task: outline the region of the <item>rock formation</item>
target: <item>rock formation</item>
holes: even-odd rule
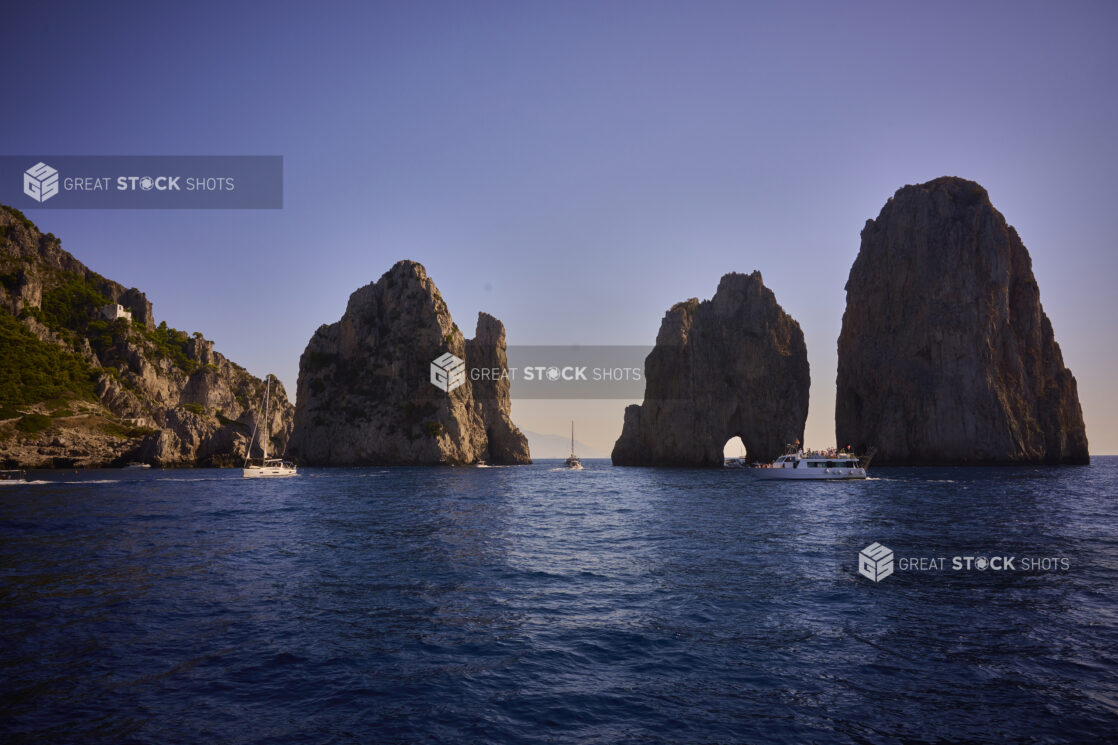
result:
[[[1087,442],[1075,379],[1065,366],[1050,323],[1041,306],[1029,255],[1014,229],[992,205],[985,190],[974,182],[947,177],[898,190],[874,220],[868,220],[861,234],[861,248],[846,285],[847,305],[838,344],[836,431],[838,444],[850,444],[859,452],[877,448],[875,463],[889,465],[1030,464],[1088,463]]]
[[[128,289],[92,271],[66,251],[55,236],[41,233],[20,211],[0,205],[0,332],[3,350],[0,373],[0,462],[32,468],[109,466],[136,459],[157,465],[240,465],[259,418],[265,383],[217,352],[201,334],[190,335],[155,322],[151,304],[139,289]],[[278,380],[272,386],[271,453],[283,453],[292,425],[293,410]],[[109,319],[103,310],[119,305],[132,316]]]
[[[511,423],[508,379],[474,380],[468,374],[462,384],[447,393],[431,383],[431,363],[447,352],[466,362],[467,369],[507,370],[504,326],[494,317],[479,313],[475,338],[467,341],[456,326],[438,289],[420,264],[402,260],[375,282],[353,292],[341,320],[316,330],[300,360],[296,413],[291,452],[303,462],[314,465],[372,465],[469,464],[482,460],[497,464],[530,464],[527,438]]]
[[[614,465],[718,466],[722,464],[725,441],[736,435],[743,439],[749,459],[768,460],[783,452],[785,445],[802,439],[807,414],[810,377],[804,338],[798,323],[782,310],[771,290],[765,287],[759,271],[748,275],[733,273],[724,275],[712,300],[699,302],[696,298],[673,306],[663,318],[654,349],[645,360],[646,386],[643,405],[630,405],[625,412],[623,430],[611,453]]]

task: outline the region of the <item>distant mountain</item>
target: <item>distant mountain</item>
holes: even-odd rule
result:
[[[527,436],[532,457],[539,459],[566,458],[570,452],[570,437],[551,434],[543,434],[524,430],[524,434]],[[576,454],[581,458],[608,458],[610,452],[592,447],[576,439]]]
[[[213,350],[213,344],[199,333],[189,334],[155,322],[151,304],[139,289],[125,287],[94,272],[62,248],[59,238],[42,232],[17,209],[0,205],[0,463],[33,468],[111,466],[134,460],[157,465],[240,465],[255,427],[263,427],[261,407],[266,383]],[[292,428],[293,408],[277,380],[271,388],[270,452],[281,453]]]

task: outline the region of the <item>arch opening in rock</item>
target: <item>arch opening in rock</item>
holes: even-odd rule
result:
[[[740,435],[732,435],[725,443],[723,447],[723,454],[724,462],[728,465],[747,465],[749,461],[748,456],[748,449]]]

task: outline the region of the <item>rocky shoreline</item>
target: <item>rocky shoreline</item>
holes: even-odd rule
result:
[[[156,466],[228,466],[242,463],[254,427],[263,426],[261,407],[265,383],[219,353],[201,333],[189,334],[156,323],[151,304],[141,290],[125,287],[94,272],[61,248],[60,239],[42,232],[18,210],[0,206],[0,332],[3,342],[0,411],[0,462],[9,467],[41,468],[110,467],[137,460]],[[271,451],[282,453],[291,430],[293,410],[279,381],[272,386]]]

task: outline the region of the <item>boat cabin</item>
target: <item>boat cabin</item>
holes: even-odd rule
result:
[[[834,456],[826,456],[811,454],[806,455],[801,452],[779,456],[774,462],[772,467],[777,468],[802,468],[800,467],[829,469],[836,468],[856,468],[860,466],[858,459],[851,455],[844,453]]]

